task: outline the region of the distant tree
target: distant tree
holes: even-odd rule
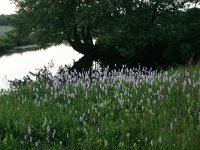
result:
[[[0,26],[8,26],[9,25],[8,18],[9,16],[4,15],[0,15]]]
[[[196,36],[195,40],[199,40],[199,35],[192,32],[193,26],[197,29],[198,23],[195,22],[200,18],[186,18],[189,14],[187,3],[194,2],[196,6],[200,1],[188,0],[105,0],[64,0],[60,1],[50,0],[12,0],[17,6],[19,10],[13,22],[14,29],[13,34],[17,37],[25,37],[30,34],[35,36],[40,44],[44,46],[48,46],[55,44],[65,43],[70,45],[77,51],[85,55],[98,56],[106,56],[125,57],[134,63],[143,63],[144,65],[155,64],[163,64],[176,62],[181,63],[180,58],[179,59],[181,49],[187,49],[182,42],[187,38],[185,36],[194,34]],[[188,20],[191,24],[187,24]],[[192,25],[192,21],[196,24]],[[97,43],[93,43],[95,39]]]

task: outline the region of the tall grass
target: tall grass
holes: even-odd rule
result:
[[[36,81],[27,81],[14,87],[9,91],[2,91],[0,98],[0,149],[144,149],[160,150],[165,149],[200,149],[200,65],[194,67],[182,68],[159,73],[158,72],[144,69],[128,69],[124,67],[120,70],[115,70],[111,71],[107,68],[100,72],[97,71],[80,73],[66,71],[56,76],[52,76],[50,73],[38,74]]]

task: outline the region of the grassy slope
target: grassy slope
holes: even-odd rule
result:
[[[12,27],[10,26],[0,26],[0,55],[2,52],[3,54],[5,50],[9,50],[13,48],[14,44],[15,43],[12,43],[10,39],[7,37],[6,33],[12,29]]]
[[[64,148],[71,149],[97,149],[167,149],[200,149],[200,144],[200,66],[195,67],[181,68],[163,74],[151,83],[143,83],[136,88],[132,84],[122,83],[122,88],[116,88],[118,83],[109,86],[107,95],[105,89],[99,86],[106,87],[104,83],[97,82],[95,86],[93,82],[85,90],[79,86],[74,90],[73,84],[59,89],[45,88],[37,84],[21,87],[17,90],[11,92],[7,95],[3,94],[0,98],[0,149],[23,149],[34,148],[47,149],[51,148],[56,149],[60,149]],[[74,98],[68,93],[76,93]],[[90,91],[87,95],[85,91]],[[120,101],[121,98],[125,101]]]
[[[0,26],[0,39],[7,37],[6,36],[6,34],[4,34],[12,29],[12,27],[10,26]]]
[[[10,50],[14,48],[16,46],[16,42],[15,44],[11,39],[7,37],[6,33],[14,28],[11,26],[0,26],[0,55],[2,52],[2,54],[6,53],[6,50]],[[36,43],[36,41],[34,37],[30,35],[30,36],[25,39],[21,39],[20,43],[20,47],[21,46],[31,45]],[[35,48],[30,47],[32,48],[27,48],[28,51],[30,49],[31,50]],[[21,50],[20,48],[17,50]],[[22,49],[23,51],[23,48]]]

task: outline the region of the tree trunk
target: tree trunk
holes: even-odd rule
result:
[[[75,63],[71,69],[75,69],[79,71],[80,71],[84,68],[86,70],[88,70],[92,65],[94,60],[102,59],[109,59],[122,58],[122,57],[118,51],[113,47],[108,47],[94,44],[92,38],[91,34],[91,30],[89,26],[84,27],[84,26],[79,28],[79,29],[75,26],[71,34],[71,38],[67,40],[74,50],[84,55],[79,61]]]
[[[83,70],[87,71],[85,70],[90,70],[92,66],[93,62],[93,59],[89,56],[83,56],[83,57],[73,64],[73,66],[69,69],[73,71],[75,68],[77,72],[82,72]]]
[[[76,51],[84,55],[83,57],[73,64],[74,65],[70,68],[71,70],[75,69],[79,72],[83,71],[84,70],[91,70],[92,64],[93,66],[93,61],[98,61],[102,62],[102,65],[105,66],[109,65],[110,66],[114,66],[115,64],[120,62],[119,60],[125,60],[120,54],[118,51],[113,48],[106,47],[95,45],[86,44],[82,43],[76,43],[71,41],[70,44],[73,48]],[[126,61],[122,61],[124,62]]]
[[[95,45],[88,43],[83,43],[79,42],[69,41],[69,43],[75,51],[76,51],[86,56],[101,57],[119,57],[120,55],[120,53],[118,51],[111,47],[107,47],[103,46]]]

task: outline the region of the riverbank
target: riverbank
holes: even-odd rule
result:
[[[22,53],[29,51],[34,51],[42,49],[36,44],[31,44],[33,45],[20,46],[12,47],[12,50],[7,50],[3,51],[0,53],[0,57],[6,55],[8,56],[13,54]]]
[[[200,109],[199,105],[200,99],[200,65],[192,67],[183,67],[160,73],[154,71],[135,69],[137,68],[129,69],[123,68],[118,71],[114,70],[109,73],[106,67],[100,75],[98,72],[93,72],[90,78],[87,72],[82,74],[74,72],[72,73],[66,72],[62,75],[54,77],[49,74],[43,74],[34,82],[28,81],[16,87],[8,92],[1,93],[0,100],[0,115],[1,139],[0,148],[4,149],[81,149],[119,149],[199,149],[200,145],[199,141],[200,135],[199,125],[200,123]]]
[[[28,74],[29,71],[34,71],[44,67],[45,66],[49,67],[47,66],[53,62],[53,67],[51,70],[52,73],[56,73],[59,67],[62,66],[68,65],[72,66],[75,60],[76,61],[77,61],[83,56],[72,49],[72,48],[63,44],[59,45],[50,47],[46,49],[33,49],[27,50],[21,51],[23,50],[11,51],[1,56],[0,57],[0,89],[4,88],[5,78],[6,76],[7,80],[21,79]]]
[[[37,45],[33,43],[35,43],[33,38],[27,39],[20,42],[18,43],[21,43],[21,46],[17,46],[17,43],[16,43],[9,38],[7,34],[7,33],[13,29],[11,26],[0,26],[0,55],[2,55],[9,54],[7,55],[14,53],[27,51],[32,50],[38,49],[40,47]]]
[[[8,39],[7,32],[8,32],[13,29],[12,28],[11,26],[0,26],[0,53],[4,53],[6,50],[10,50],[13,49],[14,45],[14,42],[13,44],[9,38]]]

